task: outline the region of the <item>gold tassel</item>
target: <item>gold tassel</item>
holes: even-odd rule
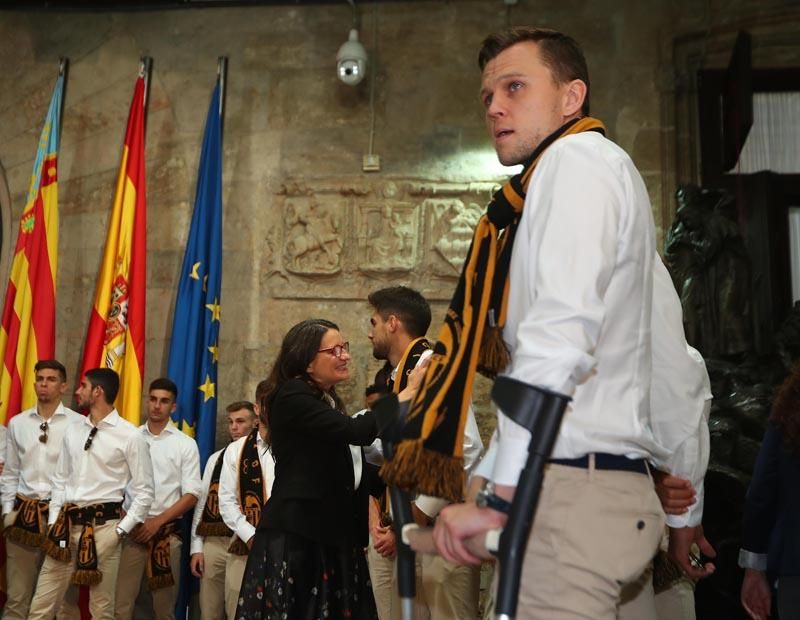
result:
[[[167,574],[152,576],[148,578],[148,587],[150,591],[166,588],[175,585],[174,577],[171,572]]]
[[[424,447],[424,439],[403,440],[398,444],[394,457],[389,461],[385,461],[380,470],[381,477],[389,484],[393,484],[404,490],[413,491],[446,499],[452,502],[459,502],[463,500],[464,486],[464,477],[463,458],[444,454]]]
[[[34,533],[15,526],[10,526],[3,531],[3,535],[6,539],[15,543],[33,548],[38,548],[42,546],[45,537],[41,534]]]
[[[42,543],[42,547],[46,554],[54,559],[64,562],[69,562],[71,559],[71,552],[69,546],[61,547],[53,540],[46,537]]]
[[[493,324],[485,327],[478,359],[478,372],[490,379],[493,379],[508,366],[511,360],[510,352],[502,336],[502,328]]]
[[[236,537],[234,541],[231,544],[228,550],[231,553],[241,556],[248,556],[249,550],[247,546],[240,538]]]
[[[102,580],[102,572],[95,569],[78,569],[73,573],[71,581],[76,585],[82,585],[93,586],[99,584]]]

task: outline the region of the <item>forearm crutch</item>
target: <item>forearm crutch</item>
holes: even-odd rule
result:
[[[396,540],[397,556],[397,582],[403,620],[413,620],[413,608],[416,590],[415,551],[400,537],[405,525],[414,523],[410,498],[408,494],[392,484],[389,488],[393,522]],[[378,427],[378,434],[382,441],[384,459],[391,460],[394,456],[394,448],[401,435],[404,418],[405,408],[399,406],[397,397],[392,394],[379,399],[372,408]]]
[[[543,480],[545,467],[551,455],[566,407],[571,399],[567,396],[507,377],[501,376],[496,380],[491,393],[492,399],[504,414],[531,433],[527,461],[521,472],[509,513],[507,522],[500,535],[497,553],[499,574],[495,606],[495,617],[499,620],[513,620],[516,615],[521,576],[526,547],[536,512]]]

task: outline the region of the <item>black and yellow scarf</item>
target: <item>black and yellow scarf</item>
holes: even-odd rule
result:
[[[60,511],[56,521],[50,528],[42,546],[45,551],[50,557],[63,562],[69,562],[71,558],[70,541],[71,525],[83,525],[78,544],[76,563],[76,569],[72,576],[72,583],[78,585],[98,585],[102,580],[102,573],[99,568],[94,532],[95,523],[100,524],[120,518],[120,503],[109,502],[80,507],[74,504],[65,504]]]
[[[12,525],[4,529],[3,536],[8,540],[28,547],[37,548],[41,546],[47,533],[47,521],[49,502],[37,500],[17,493],[14,507],[17,511],[17,515]]]
[[[521,172],[513,177],[496,192],[478,223],[455,291],[439,334],[430,363],[422,384],[410,407],[402,439],[398,444],[394,458],[384,463],[380,473],[386,482],[407,490],[444,498],[455,502],[461,500],[464,486],[463,451],[463,434],[476,371],[493,379],[510,361],[509,352],[502,338],[502,329],[506,320],[510,261],[514,239],[531,176],[543,153],[559,138],[586,131],[604,132],[604,125],[593,117],[569,121],[544,140],[525,163]]]
[[[170,540],[173,535],[180,537],[180,531],[176,520],[163,525],[148,543],[148,559],[146,569],[149,591],[170,587],[175,584],[171,563],[170,548]]]
[[[213,470],[206,499],[201,516],[201,518],[196,529],[196,534],[203,537],[212,536],[228,537],[232,535],[232,531],[225,524],[219,512],[219,501],[218,497],[219,483],[223,462],[224,450],[218,457]]]
[[[261,519],[263,506],[267,499],[266,484],[260,463],[257,440],[258,436],[258,427],[250,433],[245,442],[240,455],[238,469],[238,497],[240,510],[250,524],[257,527]],[[248,555],[247,543],[236,536],[230,546],[228,551],[237,555]]]

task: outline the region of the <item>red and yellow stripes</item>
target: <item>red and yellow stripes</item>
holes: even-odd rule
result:
[[[135,87],[128,122],[112,212],[108,226],[105,249],[97,282],[81,367],[81,377],[89,369],[99,367],[113,368],[120,376],[120,392],[115,403],[120,415],[137,425],[140,419],[142,384],[144,370],[145,336],[146,221],[144,142],[144,77],[139,77]]]
[[[34,366],[38,360],[54,357],[55,344],[55,302],[59,219],[58,214],[58,192],[57,155],[63,82],[63,76],[58,77],[40,139],[25,207],[20,218],[17,241],[8,284],[0,329],[0,356],[2,363],[0,370],[0,415],[5,424],[20,411],[34,405],[36,401],[34,386]]]

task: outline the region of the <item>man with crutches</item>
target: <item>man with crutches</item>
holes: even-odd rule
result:
[[[475,563],[481,559],[464,545],[472,537],[523,521],[519,514],[531,513],[531,474],[531,458],[547,460],[536,516],[527,545],[501,541],[501,581],[512,556],[523,557],[517,617],[534,619],[615,618],[622,585],[637,580],[654,554],[664,521],[647,462],[663,456],[649,420],[652,278],[655,249],[652,216],[646,187],[627,154],[604,137],[603,123],[588,116],[589,77],[583,54],[574,40],[558,32],[532,28],[518,28],[486,38],[478,60],[483,74],[481,92],[487,123],[501,164],[524,166],[496,195],[478,227],[425,381],[411,407],[396,461],[385,473],[402,487],[435,487],[424,472],[420,480],[406,477],[413,464],[430,464],[424,449],[444,451],[441,430],[454,406],[453,393],[469,390],[477,368],[508,375],[495,386],[495,401],[500,407],[492,482],[481,503],[447,507],[440,515],[434,534],[439,552],[449,561]],[[671,529],[674,550],[684,570],[700,578],[711,569],[689,565],[689,547],[693,541],[706,545],[699,526]],[[570,398],[548,456],[547,432],[533,438],[523,421],[554,420]],[[502,509],[515,497],[510,519]]]

